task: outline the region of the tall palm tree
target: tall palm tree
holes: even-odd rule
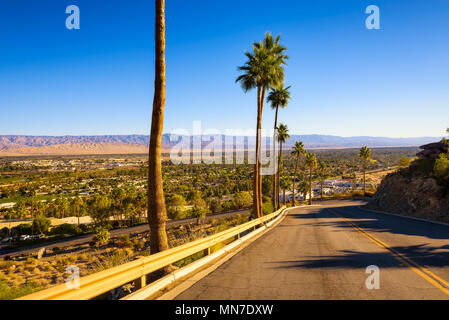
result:
[[[371,158],[371,150],[365,146],[361,148],[359,154],[359,158],[362,159],[363,180],[363,191],[365,197],[366,195],[366,166],[369,160],[370,162]]]
[[[297,178],[297,171],[299,163],[300,158],[306,153],[303,142],[299,141],[297,141],[291,153],[291,154],[295,160],[295,164],[294,175],[292,186],[292,206],[295,206],[295,182]]]
[[[317,168],[319,179],[320,179],[321,199],[323,199],[323,187],[324,181],[327,177],[327,166],[325,162],[323,161],[319,161],[318,164],[318,168]]]
[[[290,94],[289,90],[291,86],[284,88],[284,84],[282,83],[277,87],[271,89],[267,97],[267,102],[269,102],[271,106],[275,111],[274,132],[276,132],[277,128],[278,113],[279,107],[284,108],[288,105],[290,98]],[[279,175],[275,174],[279,172],[280,168],[279,165],[273,177],[273,203],[275,208],[279,208]],[[273,161],[275,161],[276,153],[276,148],[275,137],[273,137]],[[278,188],[278,190],[275,189]]]
[[[167,216],[163,189],[161,157],[161,143],[163,131],[163,125],[165,102],[165,84],[166,80],[165,71],[165,0],[155,0],[156,11],[155,18],[155,71],[154,94],[151,130],[149,152],[148,200],[148,219],[150,230],[150,249],[152,254],[158,252],[168,249],[168,243],[166,231],[166,222]]]
[[[247,60],[243,66],[237,68],[243,73],[235,80],[240,83],[244,91],[247,92],[252,89],[257,88],[257,116],[256,139],[256,160],[254,168],[253,206],[253,214],[260,218],[262,211],[260,168],[261,136],[260,134],[261,128],[263,107],[266,91],[273,87],[277,86],[284,81],[284,71],[282,66],[285,65],[288,58],[284,53],[286,51],[286,47],[279,45],[280,35],[274,39],[271,34],[267,32],[263,41],[252,45],[253,52],[245,52]]]
[[[276,181],[274,193],[273,195],[275,200],[276,205],[275,209],[279,209],[280,198],[279,194],[280,188],[279,182],[280,184],[280,173],[282,162],[282,146],[290,137],[288,133],[289,130],[285,124],[280,123],[278,128],[277,131],[278,132],[277,139],[279,143],[280,147],[280,151],[278,161],[278,169],[274,176],[275,178],[276,176]]]
[[[312,203],[312,181],[313,171],[314,169],[317,165],[317,159],[314,153],[307,153],[305,157],[305,165],[309,170],[309,205],[313,204]]]

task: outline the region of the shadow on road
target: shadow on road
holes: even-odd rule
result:
[[[449,245],[434,245],[438,240],[449,239],[449,226],[435,224],[428,222],[424,222],[362,210],[357,206],[342,206],[329,209],[317,207],[310,207],[303,213],[290,212],[289,217],[293,219],[300,219],[308,222],[299,224],[286,224],[278,226],[278,228],[295,228],[307,226],[318,227],[332,227],[338,231],[347,232],[354,229],[352,225],[342,219],[339,215],[346,218],[365,231],[376,236],[375,233],[387,233],[393,235],[402,235],[429,238],[429,243],[419,243],[423,239],[415,238],[416,245],[400,246],[391,246],[392,249],[409,258],[424,267],[449,267]],[[278,268],[365,268],[371,264],[386,268],[407,267],[401,263],[389,252],[362,252],[342,250],[339,255],[331,256],[309,256],[302,260],[290,261],[276,261],[270,262],[283,265]],[[331,212],[337,212],[338,216]]]
[[[269,263],[284,265],[276,268],[307,268],[311,269],[316,268],[335,268],[356,269],[365,268],[373,263],[380,268],[403,268],[407,266],[395,259],[391,253],[387,252],[374,252],[367,253],[347,250],[343,250],[339,256],[311,256],[304,260],[288,261],[274,261]],[[422,266],[429,267],[445,267],[449,266],[449,246],[439,247],[431,247],[424,245],[415,245],[417,246],[396,247],[392,247],[395,251],[403,253],[408,257]],[[441,251],[443,249],[448,251]]]
[[[449,226],[435,224],[428,222],[412,220],[401,217],[393,216],[362,210],[356,206],[350,206],[346,207],[335,207],[330,209],[350,220],[358,226],[368,232],[383,232],[387,233],[426,237],[430,239],[449,239]],[[305,213],[290,213],[289,217],[300,219],[339,219],[336,221],[325,221],[307,224],[315,226],[331,226],[344,229],[352,229],[352,226],[326,208],[317,208]]]

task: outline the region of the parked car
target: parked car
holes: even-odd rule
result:
[[[19,237],[19,241],[26,241],[31,239],[31,236],[29,235],[22,235]]]
[[[2,238],[1,243],[7,243],[11,240],[13,239],[11,238],[6,238],[4,239],[3,240]]]

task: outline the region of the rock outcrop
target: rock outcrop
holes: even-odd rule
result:
[[[422,147],[419,148],[424,150],[418,153],[417,152],[417,157],[421,159],[426,158],[431,158],[435,159],[438,158],[441,153],[447,153],[448,151],[449,144],[444,142],[435,142],[437,143],[432,143],[421,146]]]
[[[438,142],[419,147],[424,150],[417,154],[418,159],[412,163],[410,168],[401,170],[388,174],[382,181],[375,194],[367,205],[366,208],[377,210],[421,218],[445,222],[449,222],[449,196],[448,191],[441,187],[431,175],[424,174],[417,169],[419,166],[419,161],[431,161],[428,159],[437,159],[441,153],[448,153],[448,144],[444,142]]]
[[[386,176],[379,187],[377,191],[368,204],[366,208],[404,215],[434,220],[446,222],[449,222],[449,198],[438,184],[435,179],[431,178],[408,176],[403,175],[399,172],[395,172]]]

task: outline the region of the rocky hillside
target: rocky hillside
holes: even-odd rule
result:
[[[368,208],[378,210],[410,216],[441,221],[449,222],[449,161],[448,146],[447,142],[437,142],[419,147],[424,150],[417,154],[418,159],[413,162],[410,167],[401,169],[386,176],[379,187],[376,193],[367,206]]]

